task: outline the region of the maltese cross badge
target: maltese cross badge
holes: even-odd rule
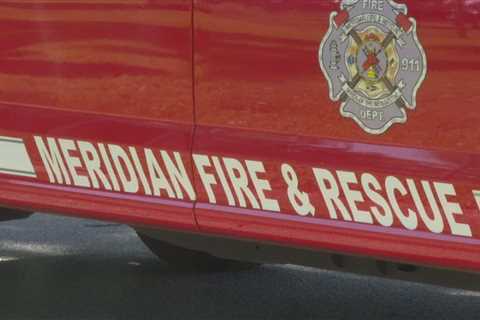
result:
[[[342,0],[339,12],[333,12],[330,16],[330,27],[321,44],[319,52],[319,60],[321,68],[329,84],[330,96],[332,100],[341,102],[341,116],[354,119],[362,129],[371,134],[383,134],[395,123],[405,123],[407,119],[407,110],[416,108],[416,95],[426,76],[427,62],[424,50],[417,36],[417,25],[415,19],[407,16],[407,5],[399,4],[392,0]]]

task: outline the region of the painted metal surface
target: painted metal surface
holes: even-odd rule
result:
[[[0,4],[1,45],[0,68],[0,137],[15,137],[25,143],[37,180],[0,173],[0,204],[123,222],[205,232],[274,242],[286,245],[323,249],[415,263],[461,269],[480,270],[480,212],[471,191],[480,189],[480,132],[477,128],[480,116],[475,107],[479,101],[480,69],[477,57],[480,45],[476,4],[469,1],[404,1],[418,23],[418,33],[428,57],[429,73],[417,98],[417,110],[409,113],[409,122],[378,136],[367,135],[354,123],[341,117],[338,105],[330,100],[327,83],[318,63],[318,47],[327,30],[330,13],[338,9],[339,2],[334,0],[268,1],[196,0],[192,25],[192,2],[187,0],[147,1],[58,1],[4,2]],[[49,178],[35,145],[33,136],[71,139],[74,146],[83,141],[144,149],[148,148],[179,152],[196,190],[196,202],[149,196],[141,193],[129,193],[48,183]],[[397,220],[390,227],[328,218],[326,205],[312,174],[312,168],[371,174],[382,181],[388,177],[455,184],[457,194],[451,199],[461,204],[463,213],[456,216],[457,223],[471,226],[471,236],[458,236],[445,219],[441,232],[432,234],[421,220],[413,230],[405,230]],[[197,154],[260,161],[266,166],[262,177],[269,180],[272,189],[267,196],[278,200],[279,212],[258,210],[247,204],[243,207],[229,205],[228,196],[219,184],[215,187],[216,203],[212,203],[193,164]],[[316,209],[315,214],[299,215],[292,209],[288,187],[280,169],[287,162],[301,178],[296,188],[308,193]],[[402,208],[411,208],[415,199],[406,195],[399,201]],[[376,205],[366,198],[359,206],[364,209]],[[85,162],[78,171],[85,174]],[[358,191],[360,187],[352,182],[352,188]]]
[[[184,0],[145,1],[59,1],[3,1],[0,5],[1,46],[0,63],[0,135],[20,138],[25,141],[38,175],[37,181],[0,175],[0,198],[3,205],[30,207],[40,211],[67,213],[128,223],[159,225],[191,230],[196,228],[192,202],[153,199],[143,196],[120,193],[114,194],[100,190],[48,185],[48,178],[33,144],[33,135],[108,143],[126,146],[145,147],[179,151],[188,162],[191,147],[193,126],[191,1]],[[186,163],[190,175],[192,166]]]
[[[330,101],[327,83],[318,65],[317,49],[328,28],[330,13],[338,10],[339,1],[221,1],[199,0],[196,4],[195,62],[196,116],[197,125],[194,152],[263,161],[274,191],[269,195],[280,200],[281,213],[264,214],[250,208],[239,210],[212,205],[205,194],[199,193],[196,214],[200,228],[205,231],[250,237],[296,245],[328,249],[405,261],[463,269],[480,269],[480,256],[477,241],[461,237],[425,236],[425,226],[420,226],[414,231],[398,230],[398,223],[380,232],[362,224],[328,220],[326,208],[311,173],[311,167],[371,173],[378,178],[393,175],[404,178],[454,183],[457,189],[457,200],[463,204],[463,221],[468,221],[476,238],[480,230],[480,215],[471,192],[479,183],[479,113],[476,109],[479,99],[480,71],[477,57],[480,31],[476,25],[479,17],[474,4],[463,1],[403,1],[418,23],[418,35],[422,40],[429,62],[429,73],[417,98],[418,109],[410,114],[408,124],[393,127],[381,136],[369,136],[353,123],[339,116],[338,105]],[[288,192],[279,170],[283,163],[291,164],[302,178],[299,188],[311,195],[311,200],[319,210],[314,217],[303,218],[295,214],[286,197]],[[411,197],[406,196],[401,202],[403,208],[414,208]],[[360,205],[366,209],[374,203],[367,200]],[[218,201],[219,206],[228,204],[225,196]]]

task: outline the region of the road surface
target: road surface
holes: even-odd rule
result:
[[[296,319],[328,320],[405,319],[439,320],[444,319],[480,319],[480,293],[362,277],[295,266],[266,265],[254,270],[215,274],[179,273],[156,259],[137,238],[134,232],[127,226],[88,220],[37,214],[25,220],[0,223],[0,319],[86,319],[126,319],[130,320],[145,319],[229,319]]]

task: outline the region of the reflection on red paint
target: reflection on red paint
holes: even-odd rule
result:
[[[0,7],[0,27],[2,31],[0,38],[0,101],[6,101],[50,107],[66,110],[90,111],[97,113],[179,121],[192,121],[191,51],[190,6],[188,1],[179,0],[157,1],[111,1],[104,3],[93,1],[64,1],[1,2]]]
[[[480,31],[473,22],[480,16],[472,9],[464,10],[449,1],[403,1],[409,8],[408,14],[417,20],[419,37],[428,57],[428,74],[417,98],[417,110],[408,114],[408,122],[404,125],[397,125],[381,136],[367,135],[354,122],[340,117],[339,104],[330,101],[328,86],[319,66],[318,47],[329,26],[330,12],[339,10],[339,1],[316,1],[276,2],[199,0],[197,4],[195,67],[196,120],[197,124],[194,152],[222,156],[264,161],[272,187],[271,197],[279,200],[283,216],[243,215],[240,210],[230,209],[228,214],[208,205],[197,205],[196,215],[200,228],[206,231],[319,248],[457,268],[480,269],[477,244],[411,238],[407,231],[402,239],[393,234],[379,234],[356,230],[340,230],[335,226],[312,223],[302,218],[294,222],[286,218],[297,215],[289,204],[284,183],[279,168],[286,163],[292,166],[301,178],[299,188],[309,194],[318,211],[313,220],[328,217],[328,208],[312,176],[311,167],[371,174],[382,181],[389,176],[399,177],[406,188],[408,179],[455,184],[457,196],[448,199],[461,203],[463,216],[459,217],[459,223],[468,222],[475,234],[480,233],[480,219],[470,190],[479,184],[480,114],[476,109],[480,101],[480,66],[477,55],[480,45]],[[416,208],[413,197],[402,197],[401,208]],[[376,204],[366,197],[359,207],[365,210]],[[199,202],[208,203],[208,196],[199,191]],[[426,194],[420,192],[421,203],[428,203]],[[227,198],[221,198],[217,204],[228,205]],[[362,186],[352,185],[353,190],[360,190]],[[433,209],[427,207],[428,214],[433,214]],[[392,227],[399,228],[398,220]],[[457,1],[465,7],[466,3]]]

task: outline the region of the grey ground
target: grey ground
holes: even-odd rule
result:
[[[210,274],[179,273],[160,262],[143,246],[132,230],[125,226],[94,221],[37,214],[26,220],[0,223],[0,319],[12,320],[19,319],[210,319],[346,319],[425,319],[480,319],[480,293],[360,277],[294,266],[280,266],[268,265],[254,270],[232,273]]]

